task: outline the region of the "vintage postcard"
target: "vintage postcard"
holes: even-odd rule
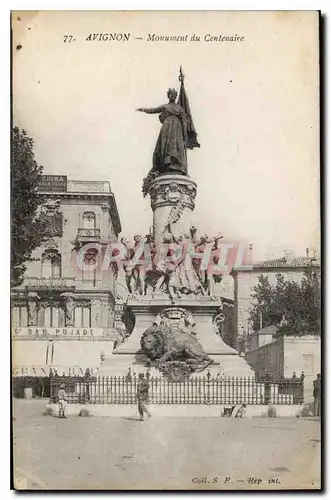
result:
[[[13,444],[13,487],[19,490],[315,490],[321,489],[321,442],[320,425],[322,392],[320,294],[319,13],[314,11],[13,11],[12,16],[12,108],[11,163],[12,195],[11,299]]]

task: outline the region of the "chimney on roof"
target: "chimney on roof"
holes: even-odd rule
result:
[[[251,244],[249,244],[247,258],[247,264],[252,264],[253,262],[253,245]]]
[[[316,249],[314,248],[306,248],[306,258],[310,260],[312,262],[317,260],[316,255]]]
[[[316,255],[316,250],[314,247],[312,250],[313,256],[312,254],[311,260],[312,262],[317,260]]]

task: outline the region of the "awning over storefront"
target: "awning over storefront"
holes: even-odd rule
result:
[[[84,374],[87,368],[95,372],[99,368],[104,357],[108,358],[112,356],[113,346],[113,342],[105,341],[74,341],[52,340],[13,340],[12,357],[13,375],[17,376],[21,375],[48,377],[50,369],[55,370],[60,376],[64,375],[79,376]]]

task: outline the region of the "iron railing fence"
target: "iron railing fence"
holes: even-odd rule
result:
[[[234,405],[238,404],[259,405],[282,404],[282,405],[303,404],[304,400],[304,377],[294,377],[276,382],[267,377],[258,380],[254,378],[221,376],[213,377],[208,372],[206,376],[194,376],[182,381],[172,381],[162,377],[148,377],[150,385],[149,392],[149,404],[205,404]],[[68,403],[115,404],[136,404],[137,398],[138,376],[93,377],[88,374],[82,377],[50,377],[50,402],[56,402],[60,384],[64,382],[68,398]]]

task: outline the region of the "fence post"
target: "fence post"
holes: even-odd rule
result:
[[[50,403],[54,402],[53,401],[53,372],[52,368],[50,368],[49,373],[50,389]]]
[[[300,377],[300,399],[299,403],[302,404],[304,403],[304,386],[305,376],[303,370]]]
[[[207,383],[207,392],[206,403],[209,404],[210,404],[210,381],[211,375],[209,369],[206,375]]]
[[[87,368],[85,372],[85,399],[84,403],[89,403],[90,401],[90,378],[91,376],[89,368]]]
[[[293,397],[293,403],[296,404],[301,403],[302,395],[302,381],[301,377],[297,377],[296,372],[293,372],[292,378],[289,381],[289,389],[290,389],[289,393],[291,393]]]
[[[265,376],[264,393],[264,399],[265,405],[269,405],[271,400],[271,376],[269,372],[266,372]]]

